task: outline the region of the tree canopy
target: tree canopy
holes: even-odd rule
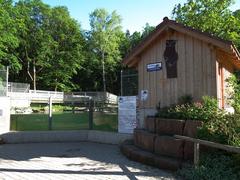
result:
[[[240,24],[238,11],[235,12],[235,17],[233,12],[228,8],[235,2],[232,0],[189,0],[183,4],[177,4],[174,8],[172,12],[172,16],[176,21],[192,27],[203,31],[208,32],[224,39],[231,40],[240,48],[240,33],[239,35]]]
[[[120,94],[120,70],[127,68],[122,66],[121,61],[129,52],[132,49],[138,45],[142,39],[146,38],[155,28],[146,23],[142,30],[131,33],[128,30],[124,32],[121,26],[121,16],[115,11],[109,12],[104,9],[97,9],[93,10],[89,17],[90,30],[83,30],[79,23],[71,17],[67,8],[63,6],[52,7],[39,0],[21,0],[17,1],[7,0],[0,0],[0,66],[10,66],[10,81],[26,83],[30,83],[32,89],[56,90],[67,91],[108,91],[116,94]],[[177,4],[173,9],[172,16],[176,21],[210,33],[225,39],[232,40],[240,50],[240,9],[233,12],[228,8],[235,2],[232,0],[189,0],[183,4]]]

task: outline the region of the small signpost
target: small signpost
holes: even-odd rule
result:
[[[121,133],[133,133],[134,128],[136,128],[136,96],[120,96],[118,99],[118,132]]]

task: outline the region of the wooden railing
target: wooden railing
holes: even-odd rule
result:
[[[238,153],[240,154],[240,147],[236,147],[228,145],[224,145],[219,143],[212,142],[204,140],[193,138],[185,136],[178,135],[174,135],[175,138],[182,139],[186,141],[193,142],[194,144],[194,165],[197,166],[198,166],[199,160],[200,149],[199,148],[200,144],[203,145],[210,147],[227,151],[227,152]]]

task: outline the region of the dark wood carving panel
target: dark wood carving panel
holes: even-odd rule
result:
[[[167,40],[166,43],[166,48],[164,52],[164,58],[166,63],[167,77],[168,78],[177,78],[177,65],[178,55],[175,48],[176,42],[176,40]]]

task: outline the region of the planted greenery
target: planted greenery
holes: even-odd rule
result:
[[[220,180],[218,179],[225,180],[235,180],[239,179],[240,175],[240,171],[239,166],[240,162],[238,157],[220,152],[216,152],[212,154],[207,154],[205,153],[200,156],[200,165],[196,168],[192,166],[188,166],[183,168],[176,173],[187,180]]]
[[[204,122],[202,127],[198,131],[198,138],[202,139],[231,145],[236,146],[240,146],[240,113],[230,114],[218,108],[217,101],[216,99],[206,96],[202,97],[202,102],[192,103],[194,102],[189,102],[185,104],[176,105],[168,108],[159,109],[157,116],[159,117],[175,119],[195,120],[199,120]]]
[[[158,112],[157,117],[170,118],[194,120],[201,120],[206,121],[210,119],[218,114],[222,113],[222,111],[218,109],[217,102],[217,100],[213,98],[206,96],[204,96],[202,100],[202,102],[193,103],[192,101],[192,98],[190,98],[180,97],[181,101],[180,101],[181,103],[183,99],[185,99],[184,101],[186,102],[186,98],[187,99],[191,99],[191,101],[188,101],[187,103],[183,103],[170,107],[162,108],[158,109]]]

